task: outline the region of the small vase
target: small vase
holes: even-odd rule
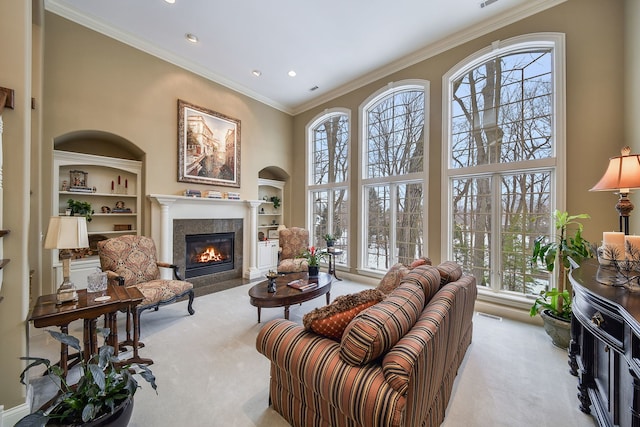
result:
[[[275,293],[276,291],[276,282],[275,278],[269,278],[268,280],[268,284],[267,291],[270,293]]]
[[[319,272],[319,266],[308,266],[308,273],[309,277],[317,277]]]

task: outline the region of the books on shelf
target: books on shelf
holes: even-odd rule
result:
[[[201,192],[200,190],[188,189],[183,192],[184,196],[189,197],[201,197]]]
[[[309,282],[308,280],[304,279],[299,279],[289,282],[287,285],[295,289],[297,289],[301,291],[307,290],[318,286],[318,283],[314,282]]]
[[[207,192],[207,198],[220,199],[222,199],[222,194],[220,191],[216,191],[212,190]]]
[[[72,186],[68,188],[69,193],[70,192],[75,192],[88,193],[92,193],[94,192],[93,188],[76,186]]]

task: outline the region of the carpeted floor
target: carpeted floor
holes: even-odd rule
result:
[[[157,378],[158,390],[157,396],[144,380],[139,381],[142,387],[136,395],[130,427],[164,426],[279,427],[288,425],[280,416],[268,407],[269,362],[255,350],[255,338],[262,324],[257,324],[257,309],[249,304],[248,289],[253,285],[249,284],[198,297],[194,302],[195,316],[187,316],[186,301],[163,307],[157,312],[144,312],[142,316],[142,340],[147,346],[140,350],[140,355],[155,360],[151,368]],[[577,379],[568,373],[566,352],[553,346],[541,327],[485,316],[477,313],[474,317],[474,336],[456,380],[444,427],[497,427],[542,426],[591,427],[596,425],[592,417],[578,411]],[[49,357],[55,361],[59,346],[46,333],[31,328],[30,355]],[[324,304],[325,298],[320,298],[291,308],[290,319],[300,323],[303,315],[317,306]],[[347,280],[333,284],[332,297],[359,291],[366,286]],[[282,316],[282,309],[262,309],[262,322]],[[81,337],[81,322],[70,325],[73,333]]]

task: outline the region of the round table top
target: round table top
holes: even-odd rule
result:
[[[333,276],[322,272],[316,277],[309,278],[307,272],[302,273],[292,273],[280,275],[276,278],[276,292],[272,293],[267,291],[268,285],[268,280],[265,280],[253,286],[248,292],[252,305],[260,307],[283,307],[307,301],[330,292]],[[318,286],[302,291],[289,286],[288,283],[299,279],[308,279],[310,283],[318,283]]]

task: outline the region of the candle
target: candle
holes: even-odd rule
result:
[[[113,192],[114,188],[114,181],[112,181],[111,184],[111,189]]]
[[[640,236],[632,235],[628,235],[624,237],[625,241],[625,248],[630,245],[632,250],[631,252],[627,250],[626,253],[628,258],[634,258],[631,256],[633,253],[637,254],[640,250]]]
[[[611,255],[616,255],[615,258],[618,259],[625,259],[625,236],[623,232],[603,232],[603,246],[607,246],[610,252],[611,250]]]

